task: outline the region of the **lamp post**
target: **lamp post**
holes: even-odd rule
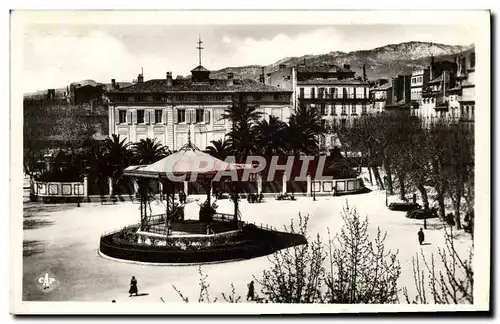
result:
[[[385,192],[385,204],[387,208],[388,205],[388,198],[387,183],[387,176],[384,176],[384,180]]]
[[[315,192],[316,192],[315,187],[315,181],[313,177],[312,185],[313,199],[313,201],[316,201],[316,197]]]

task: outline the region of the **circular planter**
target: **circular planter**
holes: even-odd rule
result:
[[[204,263],[246,259],[267,255],[280,249],[307,243],[304,237],[300,235],[266,230],[248,224],[242,230],[225,235],[209,236],[203,237],[197,236],[195,240],[197,244],[186,245],[182,241],[191,240],[189,236],[169,238],[169,245],[155,245],[151,241],[139,243],[130,238],[130,232],[134,230],[134,226],[112,233],[103,235],[100,240],[100,253],[114,259],[150,263],[161,263],[165,264],[172,263]]]

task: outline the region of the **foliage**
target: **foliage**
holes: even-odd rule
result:
[[[215,200],[211,203],[207,200],[201,204],[200,205],[200,212],[199,210],[200,221],[205,222],[210,222],[215,214],[218,207],[218,206]]]
[[[414,282],[417,295],[410,299],[406,286],[403,290],[407,303],[424,304],[430,303],[439,304],[473,304],[474,300],[474,282],[473,259],[473,244],[470,249],[466,258],[460,256],[455,247],[452,226],[449,231],[445,231],[445,248],[438,248],[438,261],[444,270],[436,270],[436,258],[433,253],[429,261],[421,251],[421,260],[418,255],[412,259]],[[421,262],[424,264],[425,268],[421,269]]]
[[[231,155],[232,151],[228,141],[225,139],[220,139],[218,140],[212,140],[210,145],[206,148],[208,152],[210,155],[222,160],[225,160],[227,156]]]
[[[124,169],[129,165],[131,158],[131,154],[129,150],[130,143],[125,143],[126,139],[120,139],[120,135],[112,134],[111,137],[106,139],[104,145],[104,155],[106,159],[106,164],[108,171],[108,176],[112,178],[114,183],[117,183],[122,174]]]
[[[325,270],[322,264],[326,258],[319,235],[314,240],[304,245],[296,246],[278,251],[268,258],[270,262],[270,267],[262,272],[262,276],[256,280],[262,287],[262,293],[270,302],[281,303],[314,303],[321,302],[323,299],[321,288],[324,281],[324,276]],[[297,232],[292,220],[289,230],[290,232],[305,235],[307,227],[308,217],[304,217],[299,214],[299,220]]]
[[[286,152],[287,130],[288,125],[275,116],[269,116],[269,122],[265,119],[260,120],[256,123],[257,135],[257,146],[261,154],[268,155],[277,154],[281,154]]]
[[[164,146],[159,142],[155,139],[145,138],[147,139],[142,139],[138,142],[131,145],[131,152],[133,156],[132,159],[135,164],[142,165],[151,164],[158,161],[167,156],[167,152]]]
[[[321,126],[321,117],[319,111],[308,107],[304,104],[298,104],[297,108],[290,116],[288,129],[285,131],[289,153],[294,154],[302,153],[307,154],[317,154],[319,151],[319,140],[324,134],[325,130]]]
[[[393,303],[398,301],[397,296],[398,291],[396,285],[400,272],[400,267],[395,254],[385,250],[384,244],[385,236],[379,232],[372,243],[367,234],[368,222],[366,218],[363,222],[355,210],[346,206],[343,213],[344,224],[335,244],[334,240],[330,239],[326,243],[322,241],[318,234],[314,240],[302,245],[280,250],[268,257],[270,263],[269,268],[265,269],[259,277],[253,279],[260,285],[263,298],[258,298],[258,302],[295,303]],[[308,216],[299,215],[297,227],[292,220],[290,227],[284,230],[306,236],[307,230]],[[208,300],[208,286],[205,282],[206,278],[201,274],[200,295],[204,301]],[[232,295],[223,294],[224,300],[237,303],[241,298],[235,295],[232,285]],[[189,301],[181,292],[174,287],[184,301]],[[328,253],[324,250],[326,245]]]
[[[198,298],[198,303],[205,302],[217,302],[217,297],[212,300],[211,300],[208,288],[210,287],[206,280],[208,276],[203,274],[201,267],[202,266],[199,266],[198,271],[200,278],[199,282],[200,290]],[[173,289],[177,292],[183,301],[187,303],[189,302],[189,298],[183,295],[180,290],[175,287],[175,285],[172,285]]]
[[[362,160],[373,172],[380,188],[388,190],[388,194],[393,194],[393,176],[398,180],[399,199],[406,200],[406,191],[411,190],[419,190],[424,208],[429,208],[428,186],[434,188],[436,192],[436,201],[439,206],[439,214],[443,220],[446,214],[445,205],[445,197],[452,199],[456,227],[460,229],[463,216],[463,201],[466,206],[466,213],[473,215],[474,149],[474,137],[473,128],[458,121],[440,119],[428,125],[405,112],[385,112],[361,117],[357,124],[347,128],[338,129],[339,137],[344,146],[344,151],[361,152]],[[378,173],[378,167],[382,163],[386,173],[386,183],[382,182]]]
[[[340,233],[335,240],[329,238],[329,259],[330,269],[325,281],[328,288],[325,302],[350,304],[361,303],[394,303],[398,301],[397,294],[397,280],[400,274],[400,265],[396,258],[398,254],[385,251],[384,242],[387,234],[382,235],[379,228],[374,241],[370,241],[368,234],[368,218],[362,220],[355,208],[346,205],[343,209],[342,216],[344,223]]]
[[[256,124],[262,116],[261,112],[257,110],[258,107],[254,105],[248,105],[241,95],[239,96],[235,96],[231,107],[227,108],[222,116],[222,118],[231,122],[232,126],[231,130],[227,135],[228,144],[232,151],[244,156],[252,154],[256,152],[256,146],[255,139],[257,135]]]

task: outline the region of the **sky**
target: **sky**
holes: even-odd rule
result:
[[[203,42],[202,65],[211,70],[217,70],[225,67],[249,65],[268,65],[285,57],[327,53],[334,51],[349,51],[375,48],[380,46],[410,41],[426,41],[454,45],[468,45],[474,43],[472,31],[465,25],[269,25],[130,25],[49,24],[26,25],[23,34],[23,88],[24,92],[64,87],[71,82],[90,79],[100,82],[109,82],[113,78],[119,81],[131,81],[136,78],[143,67],[145,80],[165,77],[167,71],[173,72],[174,78],[178,75],[190,75],[190,70],[198,65],[198,56],[197,43],[199,34]]]

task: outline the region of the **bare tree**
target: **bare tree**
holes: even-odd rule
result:
[[[428,303],[430,302],[440,304],[462,304],[464,303],[473,304],[474,300],[473,290],[474,284],[474,272],[472,267],[473,253],[473,243],[466,257],[460,256],[455,247],[452,226],[449,231],[445,231],[445,248],[438,248],[438,263],[434,254],[430,256],[430,261],[426,257],[422,250],[420,258],[418,255],[413,259],[413,266],[414,280],[416,291],[416,295],[410,300],[407,288],[402,289],[408,303]],[[421,269],[421,261],[424,265],[424,269]],[[441,266],[439,269],[436,265]]]
[[[198,299],[198,303],[205,302],[217,302],[217,298],[215,298],[211,300],[210,296],[209,291],[210,284],[207,281],[208,276],[202,273],[201,265],[198,269],[198,272],[200,276],[199,284],[200,288]],[[181,291],[174,285],[172,285],[173,289],[177,292],[182,300],[187,303],[189,302],[189,298],[183,295]],[[234,285],[233,287],[233,295],[234,293]]]
[[[326,257],[321,240],[318,234],[315,240],[305,244],[286,249],[281,250],[275,253],[268,258],[271,264],[269,269],[263,271],[260,278],[254,278],[261,285],[263,294],[270,302],[281,303],[313,303],[322,302],[322,298],[321,289],[324,278],[324,270],[323,263]],[[307,227],[308,216],[303,216],[299,214],[299,220],[298,229],[296,230],[292,220],[290,227],[287,230],[293,233],[297,233],[305,236]]]
[[[398,302],[397,280],[400,274],[400,265],[396,258],[398,254],[385,250],[384,243],[386,236],[378,229],[374,241],[370,241],[368,234],[368,218],[362,219],[356,209],[346,205],[343,210],[342,215],[344,223],[340,233],[333,239],[329,238],[329,263],[330,267],[325,279],[327,288],[326,301],[330,303],[393,303]]]

